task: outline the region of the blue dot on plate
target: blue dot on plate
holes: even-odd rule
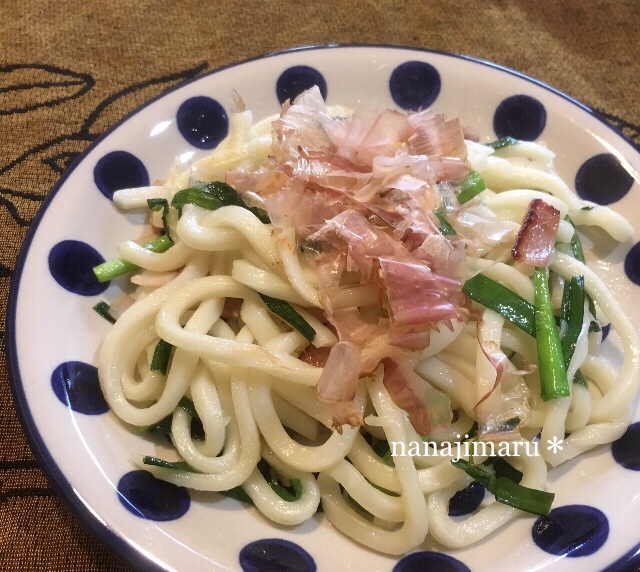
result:
[[[520,140],[533,141],[541,135],[546,125],[546,110],[542,103],[533,97],[526,95],[514,95],[503,100],[498,106],[494,114],[493,123],[494,132],[500,138],[509,136]]]
[[[122,476],[117,486],[118,498],[125,508],[135,515],[145,519],[156,521],[164,521],[175,520],[183,516],[188,510],[190,506],[190,498],[186,489],[156,478],[150,472],[142,470],[130,471]]]
[[[543,550],[551,554],[572,557],[578,557],[590,555],[600,549],[607,539],[609,532],[608,518],[599,510],[593,507],[585,505],[567,505],[552,509],[548,516],[539,517],[532,528],[533,541]]]
[[[575,187],[578,195],[582,198],[604,206],[621,200],[630,190],[634,182],[633,178],[614,155],[609,153],[602,153],[587,159],[578,170],[575,180]]]
[[[424,572],[428,571],[439,572],[470,572],[470,569],[464,564],[458,560],[446,554],[432,551],[422,551],[410,554],[402,558],[393,568],[393,572]]]
[[[461,516],[469,514],[476,510],[481,504],[485,494],[485,488],[480,482],[472,482],[465,488],[455,493],[451,498],[449,502],[449,516]]]
[[[60,286],[73,293],[85,296],[91,296],[100,294],[105,291],[109,283],[100,283],[93,272],[93,267],[106,261],[93,247],[83,242],[72,240],[58,242],[51,250],[48,257],[49,272]]]
[[[187,142],[194,147],[207,150],[215,148],[227,135],[229,130],[229,121],[225,110],[220,103],[210,97],[198,96],[186,100],[180,106],[177,113],[177,125],[180,132]]]
[[[434,66],[425,62],[415,61],[408,61],[396,67],[392,73],[389,82],[389,87],[391,95],[396,104],[403,109],[416,111],[427,108],[434,102],[440,93],[441,85],[440,74]]]
[[[600,571],[602,572],[638,572],[640,569],[640,544],[636,544],[633,548],[626,553],[617,560],[605,568]]]
[[[105,400],[99,384],[98,371],[95,366],[79,361],[69,361],[61,364],[55,368],[51,376],[51,386],[56,396],[61,402],[74,411],[88,415],[99,415],[107,412],[109,407]]]
[[[636,422],[629,426],[623,436],[613,442],[611,446],[612,454],[616,462],[628,469],[636,471],[640,471],[640,422]]]
[[[602,335],[602,341],[603,341],[607,338],[609,334],[611,329],[611,325],[609,324],[608,324],[601,327]]]
[[[640,285],[640,243],[636,243],[626,255],[624,266],[627,277],[633,282],[638,285]]]
[[[243,572],[315,572],[317,568],[312,556],[301,547],[293,542],[277,538],[271,538],[252,542],[243,547],[239,555],[239,562]]]
[[[326,100],[327,96],[327,84],[322,74],[317,70],[309,66],[300,65],[288,68],[280,75],[276,83],[276,95],[281,105],[288,100],[292,101],[303,92],[315,86],[319,88],[322,97]]]
[[[119,150],[108,153],[98,160],[94,169],[94,182],[102,194],[111,201],[114,194],[117,190],[139,187],[149,185],[149,175],[145,166],[141,160],[131,153]]]

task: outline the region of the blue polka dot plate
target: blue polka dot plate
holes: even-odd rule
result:
[[[446,552],[431,540],[411,554],[397,559],[369,551],[343,537],[320,516],[294,529],[273,525],[237,501],[212,494],[194,493],[157,481],[144,471],[134,471],[128,460],[132,453],[155,454],[155,445],[116,421],[100,393],[95,365],[99,346],[110,325],[91,309],[101,297],[113,301],[119,294],[117,285],[97,284],[90,271],[95,264],[115,256],[118,243],[136,234],[135,227],[143,222],[139,214],[120,215],[110,200],[114,190],[163,178],[176,160],[185,163],[205,154],[225,137],[235,89],[258,119],[277,112],[281,102],[316,84],[329,103],[354,107],[364,103],[407,109],[426,107],[457,117],[486,141],[507,135],[544,142],[557,153],[556,170],[585,198],[614,207],[640,226],[636,195],[640,190],[640,156],[634,146],[585,107],[545,85],[508,70],[481,61],[434,52],[391,47],[347,46],[294,50],[248,61],[202,76],[146,104],[95,142],[55,186],[30,230],[16,268],[9,304],[7,345],[16,404],[34,450],[54,487],[91,529],[131,565],[146,570],[209,570],[277,571],[354,570],[407,572],[421,570],[455,571],[572,570],[636,570],[640,564],[640,532],[637,526],[640,502],[640,416],[621,439],[571,461],[550,474],[549,489],[556,493],[555,507],[547,518],[522,518],[470,548]],[[640,245],[636,239],[620,245],[598,244],[594,267],[639,326]],[[483,491],[476,486],[457,494],[451,509],[463,515],[482,501]]]

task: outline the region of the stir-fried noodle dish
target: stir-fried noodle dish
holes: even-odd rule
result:
[[[119,257],[94,269],[102,282],[118,277],[128,294],[95,308],[113,323],[99,354],[100,385],[114,414],[143,433],[168,434],[174,451],[162,458],[132,454],[132,463],[166,481],[198,491],[215,491],[247,503],[278,524],[297,525],[321,512],[333,526],[362,545],[390,554],[403,554],[431,538],[452,549],[471,545],[516,518],[548,514],[555,496],[546,487],[548,470],[622,435],[631,420],[630,406],[638,388],[638,338],[633,326],[599,277],[588,268],[577,228],[590,226],[620,242],[632,237],[633,227],[615,211],[580,199],[553,170],[554,153],[541,144],[505,138],[481,144],[457,120],[426,110],[415,112],[327,107],[316,87],[284,105],[278,115],[256,122],[238,97],[227,138],[209,155],[188,165],[178,165],[153,186],[116,191],[113,201],[121,209],[148,209],[149,222],[136,238],[119,245]],[[450,505],[457,492],[480,483],[487,489],[484,500],[473,513],[458,517]],[[620,358],[608,361],[601,350],[604,327],[616,332]]]

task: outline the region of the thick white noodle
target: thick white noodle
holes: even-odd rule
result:
[[[434,492],[429,498],[429,526],[431,535],[438,541],[449,548],[462,548],[479,541],[511,520],[524,513],[517,509],[494,501],[463,520],[458,521],[449,516],[449,499],[459,490],[468,484],[469,480],[464,475],[459,482],[439,491]],[[522,455],[518,457],[512,457],[522,463],[521,470],[523,474],[521,485],[526,487],[538,489],[543,487],[547,474],[546,465],[542,457],[535,455]],[[523,451],[524,447],[520,447],[518,451]]]
[[[399,456],[394,459],[396,471],[399,479],[404,519],[400,528],[390,531],[374,526],[352,509],[341,495],[338,483],[329,473],[320,473],[318,480],[322,495],[322,506],[327,517],[332,524],[355,540],[375,550],[384,547],[385,552],[391,554],[402,554],[422,543],[428,531],[426,501],[420,486],[416,470],[411,457]],[[379,370],[368,387],[373,404],[384,423],[385,432],[389,441],[408,441],[403,421],[404,412],[393,403],[384,387]]]
[[[114,414],[127,423],[145,428],[171,415],[171,438],[176,452],[192,470],[179,470],[145,464],[139,455],[132,462],[166,481],[200,491],[225,491],[241,485],[261,514],[280,525],[297,525],[315,516],[320,501],[327,519],[341,532],[371,549],[398,555],[422,545],[428,533],[445,546],[459,549],[481,540],[524,512],[489,499],[466,518],[449,517],[449,500],[472,480],[451,462],[460,457],[479,465],[487,459],[487,449],[473,457],[437,448],[467,439],[473,425],[503,414],[510,417],[515,398],[525,414],[519,430],[524,441],[511,441],[518,454],[509,460],[523,473],[522,485],[543,490],[549,465],[555,466],[622,435],[630,422],[630,405],[640,386],[639,338],[627,316],[595,273],[569,255],[570,247],[559,245],[549,268],[562,278],[584,275],[586,290],[595,303],[600,324],[609,321],[619,337],[624,351],[619,369],[597,354],[603,335],[588,332],[592,317],[586,303],[582,327],[567,373],[571,381],[579,368],[589,385],[572,384],[570,397],[543,402],[540,393],[536,340],[491,310],[471,311],[468,320],[438,325],[417,361],[415,372],[450,397],[455,420],[425,442],[384,387],[382,368],[358,381],[355,403],[364,420],[364,429],[346,426],[335,432],[331,413],[317,398],[316,386],[323,370],[297,358],[309,347],[309,340],[269,310],[260,294],[287,301],[315,331],[314,348],[331,348],[339,339],[317,311],[321,299],[313,263],[299,249],[295,230],[265,225],[248,209],[229,205],[212,211],[188,203],[170,224],[175,244],[164,253],[155,253],[130,240],[119,245],[120,256],[148,271],[178,274],[161,288],[139,287],[134,304],[122,314],[105,339],[98,360],[102,391]],[[553,172],[553,153],[538,143],[522,142],[497,150],[467,141],[470,165],[482,175],[488,188],[469,203],[474,216],[496,217],[509,234],[502,242],[471,245],[466,260],[466,279],[480,272],[533,303],[532,268],[512,260],[511,242],[532,199],[541,198],[580,225],[599,226],[620,242],[629,239],[634,231],[624,218],[609,209],[582,200]],[[164,185],[117,191],[113,201],[122,209],[145,208],[150,197],[171,200],[176,192],[201,180],[223,180],[230,169],[258,170],[267,167],[272,149],[271,123],[277,116],[252,125],[252,113],[245,111],[231,115],[229,136],[211,154],[187,168],[175,166]],[[358,307],[366,321],[380,318],[380,291],[375,284],[341,285],[331,300],[334,310]],[[478,330],[486,344],[503,352],[518,370],[532,370],[526,375],[506,375],[495,388],[496,370],[478,344]],[[262,458],[282,484],[299,481],[301,494],[292,501],[282,499],[265,476]],[[150,361],[160,339],[174,346],[167,376],[151,370]],[[192,435],[192,411],[182,399],[191,399],[204,430],[203,440]],[[391,467],[373,450],[380,438],[389,442],[394,463]],[[556,241],[567,244],[576,233],[572,224],[561,219]],[[227,320],[225,299],[238,299],[239,321]],[[563,278],[552,281],[552,298],[557,309],[562,299]],[[527,444],[541,432],[539,455],[529,454]],[[562,439],[563,450],[550,450],[544,443]],[[392,444],[417,447],[404,456]],[[161,228],[161,213],[153,213],[151,223]],[[327,111],[346,115],[344,109]]]

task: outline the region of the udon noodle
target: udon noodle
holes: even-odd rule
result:
[[[348,537],[377,551],[400,555],[422,544],[428,534],[449,548],[471,545],[525,512],[488,496],[476,511],[464,517],[450,516],[450,499],[474,479],[451,460],[461,458],[493,475],[493,458],[500,457],[521,473],[521,487],[545,490],[547,470],[621,436],[630,422],[630,405],[638,388],[638,338],[633,326],[600,278],[570,248],[578,236],[573,224],[595,226],[618,241],[629,239],[634,229],[613,210],[581,200],[553,170],[553,153],[539,143],[506,140],[491,146],[465,139],[458,123],[427,111],[415,113],[327,108],[315,88],[284,107],[279,115],[254,124],[250,110],[231,114],[229,136],[207,157],[172,170],[166,180],[149,187],[117,191],[113,202],[123,210],[153,207],[147,238],[120,244],[119,257],[138,266],[125,305],[105,339],[98,360],[102,390],[114,414],[127,424],[149,429],[164,423],[176,453],[166,464],[135,455],[133,463],[174,484],[201,491],[241,491],[263,515],[279,524],[296,525],[316,515],[320,504],[328,520]],[[572,357],[565,365],[569,393],[544,400],[536,338],[493,309],[473,301],[460,288],[479,274],[535,306],[534,274],[541,266],[548,275],[550,300],[559,316],[564,291],[573,277],[583,276],[585,296]],[[550,251],[538,265],[513,258],[514,242],[526,239],[523,220],[538,198],[558,217]],[[212,181],[226,182],[242,199],[208,208],[194,201],[174,206],[177,194]],[[605,324],[616,332],[623,350],[621,363],[611,364],[599,351]],[[269,305],[274,299],[313,330],[310,337],[290,325],[291,320]],[[470,172],[487,186],[464,202],[461,196]],[[158,253],[143,244],[166,231],[171,247]],[[171,359],[167,367],[151,367],[162,342]],[[559,317],[558,339],[566,337],[569,326]],[[460,449],[464,443],[485,443],[484,449]],[[562,448],[545,446],[562,440]]]

